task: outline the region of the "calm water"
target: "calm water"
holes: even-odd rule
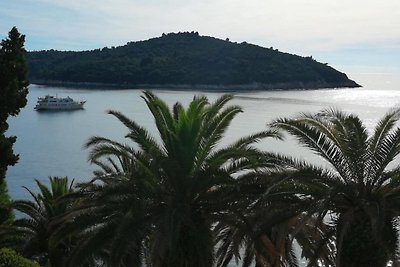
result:
[[[82,182],[90,179],[94,167],[87,162],[87,151],[82,147],[90,136],[96,135],[103,136],[122,141],[127,130],[113,117],[106,114],[106,110],[112,109],[121,111],[140,124],[154,132],[155,128],[153,121],[141,97],[141,90],[83,90],[36,86],[32,84],[28,98],[28,104],[18,116],[9,120],[10,125],[9,134],[19,136],[15,145],[15,151],[20,154],[20,160],[16,166],[10,167],[7,176],[8,186],[11,197],[15,199],[27,198],[29,194],[21,187],[24,186],[36,190],[34,179],[38,179],[46,182],[48,176],[67,176]],[[265,128],[267,123],[278,117],[292,116],[300,112],[318,111],[324,108],[335,107],[358,114],[370,129],[378,119],[390,108],[400,104],[400,72],[391,70],[374,70],[366,68],[354,68],[346,70],[350,77],[365,87],[357,89],[323,90],[301,91],[283,91],[236,93],[236,97],[232,104],[237,104],[243,107],[244,112],[235,119],[224,139],[225,144],[231,142],[237,138]],[[69,96],[77,100],[87,100],[85,110],[66,112],[37,112],[33,109],[37,98],[46,94],[52,94],[60,96]],[[212,101],[222,94],[216,93],[189,91],[153,91],[169,104],[179,101],[186,105],[195,95],[206,94]],[[259,144],[262,148],[309,158],[315,161],[315,157],[303,149],[296,146],[294,142],[290,140],[286,142],[266,141]]]

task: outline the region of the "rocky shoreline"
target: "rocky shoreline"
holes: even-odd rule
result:
[[[67,87],[79,88],[108,89],[157,89],[186,90],[218,91],[257,91],[280,90],[306,90],[344,88],[356,88],[363,87],[352,80],[336,83],[329,83],[325,81],[315,82],[294,82],[267,84],[256,83],[248,84],[217,85],[203,84],[140,84],[118,83],[106,83],[84,82],[78,82],[34,80],[30,82],[33,84],[48,86]]]

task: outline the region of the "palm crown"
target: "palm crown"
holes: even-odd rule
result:
[[[14,201],[11,205],[12,208],[28,216],[15,220],[12,225],[5,225],[0,228],[1,235],[0,242],[1,245],[13,247],[24,255],[34,259],[43,264],[52,264],[52,266],[59,266],[66,254],[66,241],[60,242],[56,245],[50,244],[49,240],[57,225],[56,221],[58,217],[64,214],[67,210],[71,208],[72,203],[67,201],[62,201],[60,199],[73,192],[72,186],[73,182],[69,183],[68,178],[50,177],[50,188],[37,180],[36,181],[40,191],[37,194],[26,188],[32,197],[34,201],[24,200]]]
[[[330,163],[331,168],[321,168],[304,164],[299,164],[299,175],[307,192],[313,196],[317,202],[314,211],[318,211],[323,214],[330,213],[332,222],[336,226],[337,266],[386,266],[389,259],[396,261],[397,241],[398,237],[395,220],[400,210],[400,167],[390,168],[390,164],[400,152],[400,130],[396,125],[400,115],[400,109],[393,110],[386,114],[378,123],[372,134],[368,135],[367,129],[357,116],[330,109],[316,114],[305,114],[293,119],[279,119],[272,123],[272,127],[284,130],[299,139],[300,143],[308,147]]]
[[[186,109],[177,102],[171,111],[165,103],[150,92],[145,92],[143,97],[154,119],[159,135],[159,142],[145,129],[119,112],[113,111],[108,112],[120,120],[128,129],[126,137],[135,143],[133,147],[101,137],[92,137],[87,143],[87,147],[91,149],[90,160],[101,167],[96,173],[96,182],[85,185],[82,194],[87,196],[70,216],[70,220],[59,233],[78,230],[87,233],[87,239],[82,242],[73,258],[78,260],[83,256],[107,243],[107,250],[113,266],[123,266],[128,264],[138,266],[144,261],[153,266],[211,266],[213,261],[213,244],[211,228],[217,210],[225,207],[220,193],[225,187],[234,186],[235,182],[234,175],[243,172],[248,172],[260,165],[264,155],[251,145],[262,138],[280,136],[274,131],[264,131],[241,139],[226,147],[221,147],[219,143],[232,120],[242,110],[236,106],[225,106],[232,96],[224,95],[211,104],[206,97],[195,97]]]

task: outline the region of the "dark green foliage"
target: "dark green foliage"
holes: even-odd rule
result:
[[[4,181],[7,167],[15,164],[19,157],[13,153],[12,147],[16,140],[15,136],[6,137],[5,133],[8,128],[7,120],[9,116],[16,116],[26,104],[26,97],[28,92],[27,69],[25,58],[25,51],[24,46],[25,36],[20,34],[15,26],[9,33],[8,38],[3,40],[0,44],[0,222],[3,222],[4,218],[8,218],[7,212],[2,204],[7,203],[7,196],[5,183]]]
[[[12,247],[26,257],[35,260],[44,265],[49,263],[53,266],[61,266],[72,244],[72,238],[70,237],[55,244],[50,244],[50,238],[59,223],[56,218],[61,216],[71,208],[72,202],[62,198],[73,192],[72,185],[74,183],[68,181],[68,178],[50,177],[50,188],[36,180],[40,193],[34,193],[27,189],[34,201],[21,200],[15,201],[10,206],[25,216],[16,220],[10,224],[0,226],[0,247]]]
[[[380,237],[375,237],[374,234],[376,231],[375,226],[372,225],[371,219],[365,214],[361,213],[353,218],[348,225],[348,228],[343,236],[342,247],[340,255],[341,266],[348,267],[356,267],[361,266],[366,267],[387,266],[388,258],[393,257],[398,246],[398,233],[392,221],[384,221],[379,233]],[[339,225],[339,231],[342,231],[341,227],[347,227],[344,225],[346,219],[340,218],[339,221],[342,225]]]
[[[241,139],[229,146],[220,147],[220,141],[234,117],[242,111],[240,107],[227,105],[232,96],[224,95],[213,103],[209,103],[207,97],[195,97],[186,109],[178,102],[170,109],[164,101],[149,92],[145,92],[144,99],[153,116],[157,129],[158,138],[119,112],[113,111],[108,112],[124,123],[128,131],[126,138],[135,145],[131,146],[100,137],[92,137],[87,144],[90,149],[90,160],[100,167],[94,182],[83,185],[78,205],[67,215],[64,223],[55,238],[65,236],[72,232],[80,232],[83,238],[70,258],[71,266],[75,266],[88,256],[105,251],[108,257],[102,258],[113,266],[140,266],[144,263],[149,266],[158,267],[208,267],[213,265],[214,238],[211,229],[218,217],[218,213],[227,208],[225,194],[227,188],[235,189],[235,176],[254,168],[263,162],[264,155],[252,146],[259,140],[268,137],[278,137],[274,131],[266,131]]]
[[[4,124],[9,115],[14,116],[18,114],[21,108],[25,106],[27,101],[26,96],[28,92],[27,69],[25,58],[25,54],[26,52],[24,48],[25,36],[20,34],[15,26],[9,33],[8,38],[2,41],[0,45],[0,120],[2,123],[0,129],[3,133],[7,128]]]
[[[1,223],[5,223],[12,219],[12,216],[8,207],[11,201],[7,190],[7,184],[5,180],[2,181],[4,182],[0,183],[0,221]]]
[[[257,84],[287,88],[353,87],[358,85],[348,79],[346,75],[324,64],[318,63],[310,57],[301,57],[245,43],[240,44],[204,36],[200,36],[196,33],[170,33],[161,37],[139,42],[133,42],[113,49],[105,48],[91,51],[73,52],[50,51],[30,52],[28,58],[30,69],[30,79],[35,83],[67,82],[80,83],[95,83],[116,84],[120,86],[137,86],[141,85],[154,86],[158,85],[171,86],[185,85],[189,86],[198,85],[226,86],[233,85],[247,85],[247,88],[257,88]]]
[[[400,129],[397,124],[400,118],[400,109],[390,110],[379,122],[370,136],[365,126],[357,116],[329,109],[316,114],[305,114],[293,119],[280,119],[274,122],[272,126],[282,129],[297,137],[300,142],[325,159],[331,165],[326,168],[312,167],[306,164],[299,166],[299,172],[292,175],[299,177],[307,190],[314,200],[314,211],[322,216],[329,214],[335,229],[337,254],[336,259],[336,266],[343,267],[386,267],[389,260],[393,261],[397,267],[399,260],[398,251],[399,247],[398,218],[400,214],[400,168],[396,165],[392,165],[400,152]]]
[[[299,259],[294,240],[302,247],[302,256],[311,262],[309,266],[317,266],[316,262],[323,266],[332,266],[334,262],[334,245],[322,241],[329,226],[314,216],[307,215],[307,211],[314,203],[312,199],[303,197],[303,192],[298,187],[299,179],[291,179],[291,161],[279,156],[266,154],[266,158],[270,158],[268,171],[260,171],[239,177],[237,181],[237,187],[233,194],[229,192],[224,192],[224,198],[231,198],[214,229],[216,236],[216,262],[215,266],[222,267],[230,266],[230,263],[233,259],[243,267],[256,266],[281,266],[296,267],[300,266]]]
[[[38,263],[29,260],[21,256],[14,251],[10,249],[6,248],[1,248],[0,251],[0,267],[40,267]]]

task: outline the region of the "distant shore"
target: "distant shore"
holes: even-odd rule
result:
[[[257,91],[280,90],[306,90],[344,88],[357,88],[362,86],[351,80],[345,82],[335,83],[329,83],[324,81],[316,82],[293,82],[266,84],[257,83],[245,84],[220,85],[204,84],[140,84],[118,83],[106,83],[84,82],[51,81],[35,80],[30,82],[33,84],[48,86],[69,87],[79,88],[108,89],[161,89],[184,90],[193,90],[216,91]]]

